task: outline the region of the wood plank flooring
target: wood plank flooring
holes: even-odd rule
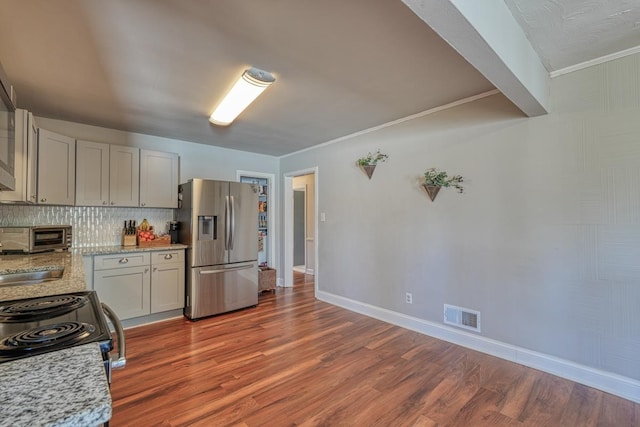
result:
[[[194,322],[177,319],[127,330],[128,362],[125,369],[113,371],[113,417],[110,426],[636,426],[640,425],[640,405],[564,379],[422,335],[315,300],[312,283],[298,274],[294,288],[263,293],[259,306]]]

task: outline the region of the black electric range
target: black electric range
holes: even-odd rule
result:
[[[108,376],[110,378],[109,353],[113,348],[113,340],[101,305],[95,291],[80,292],[17,300],[0,302],[0,363],[37,355],[70,347],[96,342],[100,345]]]

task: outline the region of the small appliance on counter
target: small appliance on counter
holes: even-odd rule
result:
[[[72,227],[69,225],[44,225],[40,226],[30,226],[0,227],[0,253],[35,253],[59,250],[67,250],[71,247],[72,241]]]
[[[171,240],[171,244],[174,244],[179,243],[179,239],[178,234],[180,223],[174,220],[169,222],[169,233]]]

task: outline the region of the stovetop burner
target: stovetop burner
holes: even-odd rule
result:
[[[0,355],[5,356],[17,356],[24,355],[32,351],[37,351],[50,346],[58,346],[71,345],[79,342],[88,336],[96,330],[95,326],[86,323],[69,321],[71,322],[65,322],[45,325],[31,329],[22,331],[14,335],[7,337],[0,342]]]
[[[16,322],[31,321],[50,317],[59,316],[77,309],[87,304],[88,300],[85,296],[64,294],[37,298],[5,305],[0,305],[0,322]]]
[[[105,358],[109,353],[113,348],[113,339],[99,300],[95,291],[81,291],[79,292],[0,302],[0,363],[37,355],[65,348],[94,342],[98,342]]]

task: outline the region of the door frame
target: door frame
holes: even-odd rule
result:
[[[293,178],[299,176],[314,174],[314,216],[315,220],[314,231],[314,290],[316,295],[318,293],[320,272],[319,263],[319,252],[318,254],[319,242],[318,232],[319,226],[318,220],[319,192],[319,169],[316,165],[315,167],[289,172],[283,174],[284,182],[283,190],[284,220],[283,228],[284,234],[284,261],[283,269],[284,287],[293,287],[293,184]]]
[[[275,202],[275,174],[242,170],[236,170],[236,181],[239,182],[241,177],[252,177],[264,179],[267,179],[268,185],[267,205],[269,210],[267,220],[268,233],[267,237],[268,250],[267,263],[271,268],[275,268],[275,253],[276,249],[275,238],[278,234],[277,232],[275,219],[277,215],[277,206]]]

